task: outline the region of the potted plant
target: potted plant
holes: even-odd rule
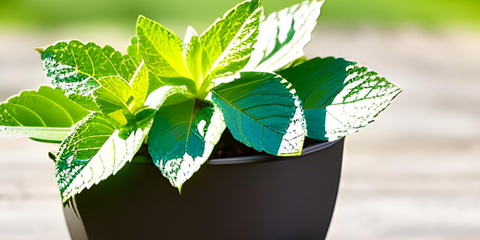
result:
[[[93,43],[84,44],[78,41],[61,42],[39,50],[45,72],[52,80],[53,87],[43,86],[36,91],[25,91],[0,105],[0,135],[23,135],[36,141],[61,144],[57,153],[52,154],[57,172],[56,176],[70,232],[74,239],[239,239],[323,239],[326,234],[336,198],[343,150],[343,137],[364,127],[386,108],[401,89],[364,67],[341,58],[305,58],[303,48],[310,41],[323,1],[309,0],[265,17],[259,0],[248,0],[237,5],[216,21],[201,36],[190,26],[183,40],[161,25],[143,16],[138,19],[135,35],[125,55],[108,46],[101,47]]]

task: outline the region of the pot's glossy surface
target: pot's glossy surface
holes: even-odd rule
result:
[[[250,157],[220,160],[208,162],[184,185],[181,196],[161,174],[154,164],[142,163],[129,163],[115,175],[76,196],[74,204],[70,204],[65,207],[65,214],[70,232],[74,240],[108,240],[135,239],[200,240],[309,240],[324,239],[328,230],[334,208],[340,178],[344,139],[331,143],[323,143],[306,148],[302,156],[286,158],[268,157]],[[77,218],[72,209],[76,210],[81,219]],[[243,164],[230,164],[236,161]]]

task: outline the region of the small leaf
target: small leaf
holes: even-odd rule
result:
[[[149,70],[163,81],[173,85],[184,85],[184,82],[188,82],[191,77],[189,73],[183,58],[182,41],[173,33],[161,25],[141,15],[137,23],[137,34],[140,52]]]
[[[259,0],[249,0],[239,4],[227,12],[221,19],[217,19],[215,23],[200,36],[200,42],[208,55],[207,62],[210,67],[209,71],[213,78],[233,74],[243,68],[250,58],[250,54],[256,41],[258,33],[258,29],[260,22],[260,18],[263,13],[263,7],[260,6]]]
[[[312,32],[316,25],[316,21],[320,14],[320,9],[324,1],[309,0],[293,6],[271,14],[261,23],[257,42],[254,47],[255,49],[251,54],[251,58],[244,70],[267,71],[275,71],[282,68],[291,62],[305,55],[303,51],[304,47],[310,41]]]
[[[134,61],[139,66],[143,59],[139,49],[139,40],[136,36],[131,38],[131,46],[130,44],[127,48],[127,53]]]
[[[203,82],[207,76],[209,72],[209,68],[211,63],[208,62],[208,53],[201,44],[197,36],[192,36],[188,44],[185,49],[186,61],[188,68],[192,77],[195,81],[198,86],[201,86]]]
[[[278,73],[292,83],[304,105],[306,119],[307,121],[308,137],[320,140],[328,141],[332,141],[356,132],[370,123],[375,120],[376,116],[386,108],[390,103],[402,90],[375,73],[370,71],[366,68],[340,58],[336,59],[331,57],[325,59],[316,58],[292,68],[281,71]]]
[[[211,103],[193,99],[188,99],[176,104],[168,104],[169,98],[157,113],[150,133],[149,144],[149,150],[154,162],[161,171],[164,176],[168,179],[174,187],[181,189],[182,185],[192,176],[209,157],[215,145],[219,140],[225,128],[225,123],[221,112],[218,107]]]
[[[131,78],[137,68],[137,64],[130,56],[121,54],[108,45],[103,48],[93,43],[84,44],[78,41],[72,41],[68,43],[64,42],[60,42],[45,49],[41,54],[44,69],[48,77],[52,78],[52,84],[63,89],[67,94],[74,93],[82,95],[90,95],[99,85],[96,81],[105,76],[117,76],[127,81]]]
[[[132,121],[134,121],[134,116],[130,109],[130,104],[132,104],[134,100],[132,95],[132,91],[130,85],[122,79],[118,77],[106,77],[99,80],[101,87],[95,90],[93,94],[96,102],[101,112],[110,118],[110,120],[115,120],[120,126],[124,126],[128,124],[133,124]]]
[[[131,110],[134,111],[143,106],[147,98],[149,91],[150,80],[149,79],[149,72],[145,64],[142,62],[133,76],[130,84],[132,89],[132,96],[134,100],[133,104],[132,102]],[[159,87],[158,85],[157,88]]]
[[[135,120],[135,112],[142,107],[143,107],[146,101],[149,90],[149,73],[146,65],[142,62],[133,76],[130,84],[118,77],[113,76],[111,77],[105,77],[99,80],[101,87],[97,88],[93,94],[96,102],[102,112],[117,124],[120,126],[132,125]]]
[[[127,49],[128,55],[130,55],[135,61],[139,66],[143,63],[144,65],[143,58],[140,51],[139,40],[136,36],[131,39],[131,44]],[[147,95],[166,84],[162,81],[157,76],[147,69],[147,70],[149,77],[149,82]]]
[[[39,141],[56,142],[62,141],[68,134],[72,126],[76,123],[80,121],[90,113],[89,111],[68,98],[61,89],[53,89],[49,87],[40,87],[38,91],[24,91],[19,96],[11,97],[7,103],[0,104],[0,135],[20,135],[34,138]]]
[[[240,78],[232,82],[220,85],[212,89],[212,101],[220,106],[225,116],[226,123],[233,136],[239,141],[250,147],[254,148],[258,151],[264,151],[270,154],[282,156],[297,155],[301,154],[303,143],[306,133],[305,121],[300,101],[289,83],[279,76],[271,73],[249,72],[242,72]]]
[[[191,41],[192,38],[194,37],[198,37],[198,33],[196,31],[192,26],[188,26],[187,28],[183,42],[184,45],[188,45]]]

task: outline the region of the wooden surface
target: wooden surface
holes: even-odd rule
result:
[[[333,55],[357,61],[377,71],[404,89],[387,111],[382,114],[377,121],[361,132],[347,138],[345,151],[343,173],[337,205],[328,239],[333,240],[461,240],[480,239],[480,78],[478,74],[480,63],[480,36],[461,33],[440,34],[426,33],[411,29],[389,32],[367,29],[340,31],[329,29],[318,29],[313,42],[307,49],[308,57]],[[16,240],[51,239],[69,239],[55,182],[53,165],[46,155],[51,146],[30,141],[26,139],[0,139],[0,239]],[[44,37],[1,33],[0,38],[0,96],[2,101],[24,88],[34,89],[39,85],[48,83],[42,72],[37,54],[32,48],[55,42],[59,36]],[[102,35],[82,35],[84,41],[113,42],[113,46],[124,48],[129,41],[120,42],[114,39],[129,39],[128,36],[109,34],[109,39],[104,39]],[[76,34],[60,36],[65,39]]]

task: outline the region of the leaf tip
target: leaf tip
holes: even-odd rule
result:
[[[276,156],[285,157],[290,157],[301,156],[302,152],[303,149],[300,149],[299,151],[291,153],[287,153],[279,154]]]
[[[139,15],[137,19],[137,28],[140,23],[145,21],[149,19],[143,15]]]
[[[182,184],[177,187],[180,197],[182,194],[182,188],[183,184]]]
[[[43,48],[35,48],[36,51],[41,54],[45,51],[44,50]]]

